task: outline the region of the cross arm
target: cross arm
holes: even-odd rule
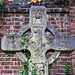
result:
[[[60,35],[62,36],[54,37],[47,37],[47,38],[49,42],[45,43],[49,45],[45,48],[48,48],[46,50],[52,49],[56,51],[71,51],[75,49],[75,38],[69,35]]]
[[[25,38],[21,36],[24,34],[22,33],[25,33],[29,28],[29,24],[28,24],[24,26],[19,30],[20,31],[16,34],[18,35],[12,36],[8,35],[3,37],[1,41],[1,49],[5,51],[22,51],[20,50],[27,48],[22,45],[22,41],[25,41],[23,39]]]
[[[75,38],[73,36],[69,35],[63,35],[59,37],[58,38],[57,43],[57,47],[60,51],[71,51],[75,49]],[[61,49],[62,50],[60,50],[60,49]]]
[[[2,42],[1,45],[1,49],[5,51],[18,51],[22,50],[21,47],[22,49],[21,45],[22,47],[21,40],[24,38],[18,35],[13,36],[7,35],[8,36],[4,36],[1,41]]]

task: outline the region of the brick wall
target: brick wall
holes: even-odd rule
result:
[[[75,37],[75,6],[71,6],[73,7],[70,7],[70,15],[69,13],[70,19],[70,23],[71,35]],[[71,57],[72,55],[71,59],[72,57],[72,65],[73,71],[75,74],[75,50],[73,51]]]
[[[49,24],[55,27],[61,35],[70,35],[70,30],[69,19],[69,15],[68,17],[69,13],[50,13],[48,14],[47,15],[47,19]]]
[[[75,8],[74,6],[70,6],[70,12],[68,13],[47,13],[47,22],[53,26],[58,30],[61,35],[71,35],[75,36],[75,14],[74,16],[75,12]],[[0,32],[0,41],[1,43],[1,38],[5,35],[9,35],[9,33],[13,33],[12,32],[16,34],[17,34],[18,30],[23,26],[29,22],[29,13],[0,13],[0,29],[1,27]],[[0,75],[19,75],[19,69],[20,65],[24,65],[23,64],[18,58],[16,55],[17,54],[10,55],[12,56],[8,56],[6,55],[11,53],[9,52],[5,52],[1,50],[0,51]],[[65,63],[69,64],[69,61],[73,60],[72,61],[73,72],[75,73],[75,51],[72,52],[71,53],[69,52],[65,52],[61,53],[57,60],[57,61],[53,67],[52,65],[51,71],[51,75],[64,75],[65,73],[64,65]],[[49,54],[51,53],[47,54],[47,57],[51,55]],[[48,32],[47,32],[48,34],[46,35],[50,36]]]

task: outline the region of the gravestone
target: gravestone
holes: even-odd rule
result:
[[[36,64],[38,67],[38,71],[42,72],[41,73],[41,75],[48,75],[48,65],[52,63],[55,59],[56,58],[59,56],[60,52],[65,51],[71,51],[75,49],[75,41],[74,37],[73,37],[69,35],[60,35],[58,31],[52,26],[48,24],[47,25],[46,8],[43,6],[32,6],[30,9],[29,24],[24,26],[24,27],[21,28],[17,34],[18,35],[13,36],[7,35],[9,36],[4,36],[2,39],[1,46],[2,50],[7,51],[16,51],[16,53],[19,58],[22,62],[27,61],[27,59],[23,54],[21,51],[22,50],[26,48],[26,47],[22,45],[22,41],[24,41],[24,37],[21,36],[29,29],[31,30],[31,34],[28,38],[29,40],[27,44],[28,44],[27,51],[28,49],[31,54],[31,58],[28,60],[33,62],[29,63],[29,65],[31,68],[33,64]],[[53,55],[49,57],[49,60],[48,58],[47,60],[45,55],[48,50],[52,50],[50,49],[54,50],[54,51]],[[46,36],[45,31],[47,29],[55,36],[51,37]],[[31,75],[30,71],[29,74],[30,75]],[[36,73],[39,75],[38,72]]]

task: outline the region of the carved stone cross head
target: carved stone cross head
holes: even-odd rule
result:
[[[43,6],[32,6],[30,9],[29,24],[24,26],[24,27],[21,28],[17,34],[18,35],[12,36],[4,36],[2,39],[2,41],[1,46],[2,50],[7,51],[19,51],[21,52],[16,52],[17,55],[22,62],[27,61],[27,59],[23,54],[21,51],[21,50],[25,49],[25,46],[22,45],[22,41],[24,37],[21,36],[29,29],[31,30],[31,34],[29,38],[27,50],[29,50],[29,51],[31,54],[31,58],[28,60],[30,60],[33,62],[29,64],[30,68],[33,64],[36,64],[38,67],[38,71],[41,70],[41,75],[48,75],[48,64],[51,64],[55,59],[56,58],[58,57],[61,51],[71,51],[75,49],[75,41],[74,37],[67,35],[68,36],[64,35],[61,35],[60,37],[60,35],[56,29],[52,26],[48,24],[47,25],[46,8]],[[52,49],[55,51],[53,55],[47,60],[45,55],[48,50],[49,50]],[[46,36],[45,31],[47,29],[55,36],[51,37]],[[31,73],[28,74],[31,75]],[[38,72],[37,74],[39,75]]]

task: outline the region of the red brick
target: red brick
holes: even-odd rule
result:
[[[58,25],[52,25],[56,28],[60,28],[60,26]]]
[[[22,15],[25,17],[29,17],[29,13],[25,14]]]
[[[56,75],[65,75],[65,73],[56,73]]]
[[[16,16],[16,17],[20,17],[22,15],[17,13]]]
[[[11,69],[19,69],[21,67],[19,66],[11,66]]]
[[[4,53],[1,49],[0,52],[0,53]]]
[[[75,35],[75,30],[71,31],[72,32],[70,33]]]
[[[72,63],[74,63],[75,61],[75,59],[72,59]]]
[[[0,18],[0,21],[5,21],[5,20],[4,16],[3,18]]]
[[[56,65],[55,64],[55,67],[53,64],[52,69],[59,69],[61,67]]]
[[[64,53],[65,54],[61,53],[60,56],[61,57],[70,57],[70,54],[66,53],[68,54]]]
[[[13,59],[11,58],[5,58],[5,61],[11,61]]]
[[[14,17],[16,18],[12,18],[12,21],[18,21],[18,18]]]
[[[56,75],[54,74],[49,74],[52,75]]]
[[[12,32],[16,35],[18,33],[19,29],[16,29],[9,31]]]
[[[12,26],[14,27],[12,28],[19,29],[23,26],[19,25],[17,26]]]
[[[73,54],[72,59],[75,59],[75,55],[74,56]]]
[[[56,21],[52,21],[54,22],[51,22],[51,24],[56,24]]]
[[[74,21],[75,20],[71,20],[69,21],[73,23]]]
[[[3,53],[0,54],[1,57],[5,57],[5,54]]]
[[[4,73],[12,73],[12,70],[1,70],[1,74]]]
[[[11,25],[14,25],[14,22],[11,22]]]
[[[15,63],[14,61],[14,65],[20,65],[20,62],[16,61]]]
[[[13,70],[13,73],[19,73],[19,70]]]
[[[71,31],[70,28],[67,28],[66,31],[69,32]]]
[[[5,21],[0,23],[3,25],[6,25],[7,23]]]
[[[4,58],[0,58],[0,61],[4,61]]]
[[[11,21],[11,18],[6,18],[6,21]]]
[[[71,33],[69,32],[67,32],[67,35],[71,35]]]
[[[25,25],[29,23],[30,22],[23,22],[22,25]]]
[[[29,21],[29,18],[25,18],[25,21]]]
[[[17,58],[12,58],[12,61],[21,61]]]
[[[0,66],[0,69],[3,69],[3,66]]]
[[[4,14],[1,16],[6,17],[7,17],[7,14]]]
[[[60,65],[60,69],[64,69],[64,65]]]
[[[75,27],[71,27],[71,30],[75,30]]]
[[[51,73],[57,73],[58,71],[58,69],[51,69]]]
[[[66,29],[61,29],[61,32],[66,32],[68,30]]]
[[[61,58],[61,61],[71,61],[71,58]]]
[[[0,56],[1,58],[1,53]]]
[[[10,69],[10,67],[8,66],[4,66],[4,69]]]
[[[59,28],[56,29],[58,30],[56,31],[61,32],[61,29]]]
[[[70,26],[75,26],[75,23],[71,23],[73,24],[70,24]]]
[[[68,61],[69,62],[65,61],[66,62],[60,61],[62,62],[56,62],[55,65],[57,64],[61,65],[65,65],[65,63],[68,65],[71,63]]]
[[[15,22],[15,25],[20,25],[20,22]]]
[[[14,25],[14,22],[8,21],[10,22],[6,22],[6,25]]]
[[[0,26],[0,29],[4,29],[4,26]]]
[[[5,29],[10,29],[10,26],[5,26]]]
[[[73,72],[75,72],[75,68],[73,68]]]
[[[62,17],[64,17],[68,14],[64,13],[61,13],[59,15]],[[66,8],[66,10],[67,10],[67,9]],[[56,13],[56,15],[57,15],[57,14]]]
[[[59,33],[62,35],[66,35],[68,33],[64,32]]]
[[[13,65],[13,62],[2,62],[2,65]]]
[[[66,70],[64,69],[59,69],[58,72],[61,73],[65,73]]]
[[[3,37],[4,35],[5,34],[1,34],[0,32],[0,37]]]
[[[71,68],[75,68],[75,64],[71,66],[73,67]]]
[[[0,37],[0,42],[2,38],[3,37]]]
[[[10,30],[6,29],[5,30],[4,28],[3,33],[10,33]]]

